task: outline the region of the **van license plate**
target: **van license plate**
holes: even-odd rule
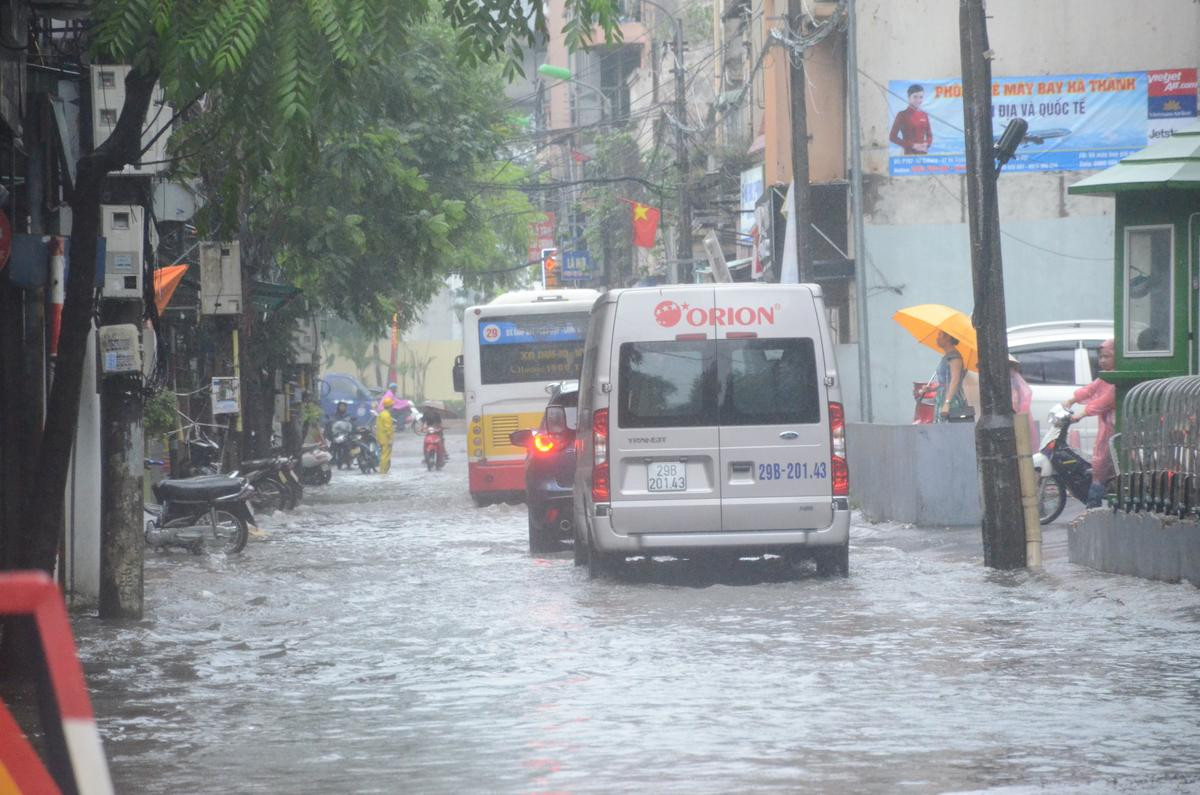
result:
[[[648,463],[647,478],[648,492],[686,491],[687,487],[686,467],[683,461],[665,461]]]

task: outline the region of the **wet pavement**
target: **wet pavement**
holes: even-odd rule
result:
[[[779,560],[745,561],[718,573],[673,560],[635,564],[619,579],[590,581],[569,555],[528,556],[524,506],[474,507],[467,494],[463,437],[449,437],[452,460],[444,472],[426,473],[419,462],[419,438],[401,435],[391,475],[340,474],[324,489],[310,488],[300,509],[263,520],[267,535],[233,558],[150,553],[147,566],[147,618],[134,624],[76,620],[80,648],[118,792],[545,792],[654,791],[924,792],[954,790],[1197,791],[1200,783],[1200,589],[1094,573],[1067,563],[1065,525],[1049,530],[1045,571],[999,574],[982,568],[978,532],[863,525],[852,529],[851,579],[819,579],[813,571],[790,572]]]

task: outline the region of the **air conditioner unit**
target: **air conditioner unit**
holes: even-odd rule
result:
[[[242,288],[240,264],[240,243],[235,242],[204,242],[200,243],[201,313],[208,315],[236,315],[242,312]]]
[[[131,68],[126,65],[101,65],[91,67],[92,117],[93,146],[98,147],[112,134],[125,102],[125,80]],[[150,147],[142,155],[139,163],[128,165],[114,174],[137,176],[149,176],[165,170],[166,146],[169,133],[159,134],[170,122],[174,111],[165,102],[161,86],[156,84],[153,91],[151,101],[142,130],[142,148]]]
[[[104,298],[120,298],[139,299],[143,297],[143,286],[142,281],[144,257],[143,251],[144,233],[143,227],[144,208],[134,205],[101,205],[102,235],[106,239],[104,260],[105,268],[103,294]]]

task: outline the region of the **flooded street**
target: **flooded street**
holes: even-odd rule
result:
[[[977,532],[865,526],[853,528],[849,580],[788,572],[779,561],[741,561],[733,571],[713,573],[675,561],[633,564],[619,580],[589,580],[567,551],[544,559],[527,555],[525,506],[474,507],[467,493],[464,439],[450,435],[451,462],[444,472],[426,473],[419,463],[419,438],[401,434],[390,476],[338,472],[329,488],[310,488],[300,509],[262,520],[267,536],[234,558],[148,553],[146,619],[132,624],[76,620],[79,644],[118,792],[281,792],[650,791],[717,792],[743,790],[916,792],[1000,788],[1066,791],[1173,791],[1200,788],[1200,599],[1198,589],[1099,574],[1067,564],[1063,527],[1051,530],[1044,572],[1000,575],[982,568]]]

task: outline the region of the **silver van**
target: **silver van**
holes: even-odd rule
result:
[[[598,298],[591,315],[581,373],[574,500],[575,564],[587,564],[592,575],[612,570],[632,555],[775,554],[815,556],[819,573],[848,575],[849,485],[840,389],[831,336],[820,288],[814,285],[674,285],[609,291]]]

